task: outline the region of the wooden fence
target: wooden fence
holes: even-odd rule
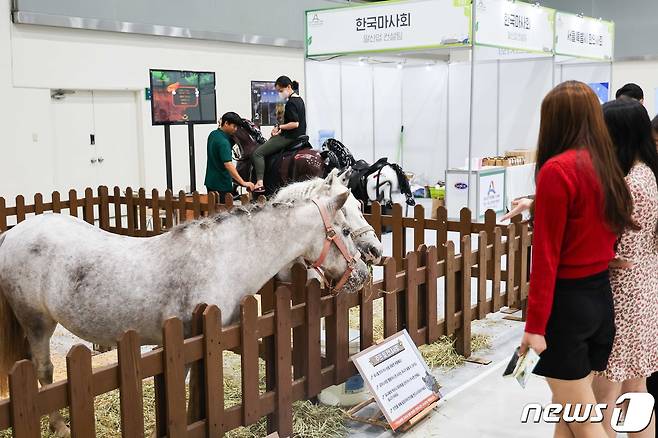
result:
[[[109,232],[137,237],[148,237],[160,234],[179,222],[219,212],[233,207],[235,201],[231,195],[227,196],[225,204],[220,204],[215,195],[200,195],[197,191],[189,195],[182,191],[176,196],[168,189],[162,196],[156,188],[149,192],[149,197],[144,188],[134,191],[129,187],[123,190],[115,186],[111,194],[106,186],[99,186],[95,193],[92,188],[86,188],[83,196],[79,196],[76,190],[69,190],[67,199],[62,199],[62,195],[56,191],[51,194],[50,202],[44,202],[44,196],[38,192],[34,197],[33,204],[27,204],[24,196],[20,195],[16,197],[13,206],[7,206],[6,200],[0,196],[0,233],[31,216],[47,212],[64,213],[80,218]],[[238,200],[242,204],[250,202],[250,197],[245,195]]]
[[[222,327],[219,309],[213,306],[196,308],[193,338],[183,339],[181,321],[173,319],[164,324],[164,346],[141,356],[138,337],[133,331],[125,333],[118,344],[119,363],[93,370],[89,350],[81,346],[74,347],[67,357],[68,380],[38,389],[32,362],[17,362],[10,376],[10,399],[0,401],[0,431],[13,426],[17,438],[39,437],[39,418],[54,410],[70,407],[72,437],[94,437],[94,397],[116,389],[120,391],[122,437],[143,437],[142,381],[154,377],[156,392],[156,425],[158,437],[215,437],[242,425],[250,425],[267,415],[269,428],[284,437],[292,434],[292,402],[316,397],[322,389],[344,382],[357,372],[350,359],[349,318],[351,308],[358,308],[361,351],[372,345],[375,337],[373,320],[382,317],[385,337],[406,328],[417,345],[432,343],[443,335],[454,336],[457,351],[467,357],[471,354],[471,322],[503,307],[520,308],[527,297],[531,234],[527,224],[517,223],[501,228],[489,219],[483,224],[472,223],[469,210],[462,211],[462,221],[454,224],[445,220],[445,211],[440,209],[438,220],[424,219],[422,207],[416,207],[415,218],[402,218],[400,206],[395,207],[392,216],[382,216],[376,205],[368,219],[379,233],[382,225],[393,225],[394,255],[385,259],[383,279],[354,294],[325,295],[316,281],[307,283],[303,265],[294,267],[292,284],[280,285],[270,280],[261,291],[261,313],[254,296],[243,298],[239,324]],[[18,222],[28,214],[67,209],[77,214],[82,209],[84,219],[110,231],[146,237],[165,230],[174,222],[174,217],[186,218],[191,207],[194,217],[221,208],[211,196],[206,204],[195,194],[190,202],[181,194],[177,203],[169,193],[162,205],[156,191],[149,200],[140,189],[136,202],[128,189],[124,195],[116,190],[112,197],[101,187],[96,198],[89,188],[81,201],[72,193],[68,201],[36,202],[28,207],[18,199],[15,207],[7,208],[0,198],[0,230],[7,229],[7,216]],[[242,402],[239,406],[224,408],[222,351],[228,350],[241,354]],[[184,367],[192,366],[191,385],[200,389],[189,409],[190,422],[186,417]],[[139,213],[124,228],[121,222],[112,224],[109,213],[112,206]],[[398,257],[404,247],[405,228],[414,228],[414,250]],[[265,360],[266,391],[261,395],[258,385],[259,357]],[[147,226],[146,208],[165,212],[163,221]],[[424,246],[424,230],[437,232],[438,248]],[[456,254],[455,245],[446,237],[449,231],[460,232],[460,254]],[[383,315],[374,315],[374,300],[383,300]],[[322,351],[320,341],[323,318],[326,332],[326,348]],[[440,313],[438,303],[440,281],[442,285],[444,304]],[[477,234],[477,250],[472,250],[472,233]],[[470,304],[473,291],[477,297],[475,305]],[[507,267],[506,272],[500,268],[504,259]]]

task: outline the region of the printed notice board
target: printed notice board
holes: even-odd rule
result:
[[[413,418],[439,399],[438,385],[406,329],[388,338],[379,344],[371,347],[353,356],[352,360],[365,381],[392,429],[395,430]]]

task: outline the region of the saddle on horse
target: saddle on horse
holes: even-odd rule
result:
[[[266,165],[264,183],[266,190],[265,195],[270,196],[280,188],[293,182],[323,176],[324,170],[324,165],[319,153],[313,149],[309,142],[308,136],[301,136],[284,150],[266,157]],[[251,160],[251,156],[256,148],[265,142],[259,128],[251,120],[244,119],[235,136],[241,150],[239,156],[236,156],[238,171],[244,180],[255,182],[255,174]]]

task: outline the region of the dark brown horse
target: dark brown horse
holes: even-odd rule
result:
[[[314,150],[308,142],[308,137],[303,136],[284,151],[266,157],[266,171],[264,181],[266,191],[264,195],[269,196],[285,185],[325,175],[325,167],[323,159],[318,151]],[[234,156],[237,162],[237,169],[242,178],[247,181],[256,182],[255,173],[252,166],[251,157],[258,146],[265,142],[259,128],[249,120],[243,119],[243,123],[233,137],[236,142],[234,149]]]

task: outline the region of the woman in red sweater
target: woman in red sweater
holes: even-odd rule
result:
[[[553,403],[596,404],[592,387],[592,372],[605,370],[615,334],[613,303],[607,267],[615,256],[614,247],[618,235],[631,224],[632,204],[631,197],[616,159],[597,96],[585,83],[570,81],[559,85],[546,95],[541,108],[541,123],[538,144],[532,268],[525,332],[521,344],[521,354],[530,347],[542,356],[534,372],[546,377],[553,395]],[[555,437],[604,437],[605,433],[601,423],[561,423],[556,424]]]

